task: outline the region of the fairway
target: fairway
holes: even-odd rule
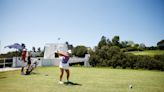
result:
[[[150,56],[159,55],[163,55],[164,54],[164,50],[149,50],[145,51],[137,51],[127,52],[129,53],[133,53],[135,55],[146,55]]]
[[[40,67],[34,71],[31,75],[20,75],[20,71],[19,70],[15,71],[4,72],[0,72],[0,91],[3,92],[164,92],[164,72],[158,71],[139,70],[121,69],[101,68],[92,68],[76,67],[72,67],[70,68],[71,72],[70,80],[74,83],[80,84],[78,85],[70,85],[58,84],[59,76],[59,71],[58,67]],[[132,85],[133,87],[131,90],[128,85]],[[66,81],[66,78],[64,73],[64,81]]]

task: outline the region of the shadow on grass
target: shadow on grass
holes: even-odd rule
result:
[[[2,77],[4,76],[0,77],[0,79],[3,79],[8,77]]]
[[[65,85],[74,86],[82,86],[82,84],[71,82],[64,82]]]
[[[40,73],[36,72],[31,72],[32,75],[40,75]]]
[[[28,74],[26,73],[25,75],[40,75],[40,73],[36,72],[33,72],[29,73]]]

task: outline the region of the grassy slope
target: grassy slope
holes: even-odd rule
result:
[[[81,86],[76,85],[72,86],[68,85],[59,85],[58,83],[59,71],[58,67],[41,67],[33,72],[35,72],[35,73],[28,76],[24,76],[20,75],[20,71],[0,72],[0,91],[3,92],[164,92],[164,72],[157,71],[137,70],[127,70],[129,69],[124,70],[120,69],[100,68],[88,68],[72,67],[71,70],[71,79],[73,82],[81,84]],[[133,88],[129,90],[129,84],[133,84]],[[46,77],[45,74],[49,74]],[[64,80],[66,79],[64,75]]]
[[[137,51],[129,52],[127,53],[132,53],[136,55],[147,55],[151,56],[164,54],[164,50],[149,50],[145,51]]]

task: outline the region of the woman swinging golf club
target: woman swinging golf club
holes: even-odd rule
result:
[[[69,58],[69,54],[67,52],[63,52],[59,51],[61,52],[57,51],[57,55],[58,53],[60,60],[61,58],[59,66],[60,70],[60,79],[59,84],[63,84],[62,78],[64,73],[64,69],[67,74],[67,82],[69,82],[70,71],[69,70],[69,63],[68,62]]]

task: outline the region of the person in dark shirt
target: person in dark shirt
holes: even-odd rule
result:
[[[31,61],[31,57],[30,52],[28,52],[27,59],[27,66],[26,75],[30,74],[31,70],[32,72]]]

